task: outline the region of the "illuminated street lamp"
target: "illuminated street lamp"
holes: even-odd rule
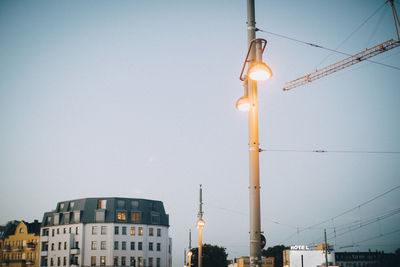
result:
[[[203,216],[202,205],[202,185],[200,185],[199,198],[199,207],[198,218],[199,218],[196,224],[196,228],[198,229],[199,233],[199,238],[198,243],[199,241],[198,258],[198,267],[202,267],[202,229],[204,228],[205,224],[205,222],[202,217]]]
[[[236,104],[236,108],[243,111],[248,111],[249,129],[249,219],[250,249],[250,267],[261,267],[261,230],[260,207],[260,189],[259,166],[259,154],[260,150],[259,146],[258,129],[258,109],[257,82],[269,79],[272,75],[272,71],[262,60],[262,55],[268,42],[264,39],[256,39],[255,13],[254,0],[247,0],[247,22],[248,44],[248,50],[239,79],[244,82],[244,96],[239,99]],[[246,75],[243,74],[247,64],[248,68]]]

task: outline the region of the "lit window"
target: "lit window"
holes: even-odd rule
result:
[[[135,227],[131,227],[131,235],[135,235]]]
[[[131,217],[132,222],[136,222],[139,223],[140,221],[140,212],[132,212]]]
[[[130,257],[130,266],[136,266],[136,262],[135,257]]]
[[[138,232],[139,236],[141,236],[143,235],[143,227],[139,227],[138,230],[139,234]]]
[[[150,227],[149,230],[149,236],[153,236],[154,234],[154,228]]]
[[[142,257],[138,257],[138,266],[143,266],[143,258]]]
[[[100,256],[100,266],[105,266],[106,264],[106,256]]]
[[[121,221],[125,221],[127,220],[126,213],[127,212],[119,211],[117,213],[117,219]]]

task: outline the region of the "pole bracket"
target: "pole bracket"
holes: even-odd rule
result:
[[[263,43],[262,53],[263,53],[265,49],[267,44],[267,40],[260,38],[255,38],[257,39],[253,39],[250,43],[246,57],[246,58],[243,64],[241,72],[239,79],[242,81],[244,81],[244,79],[243,75],[245,68],[247,62],[248,64],[248,58],[253,45],[255,42],[260,41],[262,43]]]

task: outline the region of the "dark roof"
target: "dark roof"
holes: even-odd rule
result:
[[[148,224],[169,226],[169,216],[165,212],[163,202],[154,200],[131,198],[83,198],[85,199],[80,199],[64,201],[57,204],[56,210],[45,213],[42,222],[42,226],[50,226],[77,223],[94,223],[98,222],[111,223],[127,223]],[[140,213],[140,221],[132,221],[132,213]],[[119,220],[117,215],[119,211],[126,214],[126,220]],[[106,208],[99,207],[99,201],[106,201]],[[75,220],[77,216],[80,220]],[[56,221],[58,216],[58,224]]]
[[[26,227],[27,225],[28,233],[29,233],[37,235],[41,235],[40,234],[41,223],[36,220],[32,223],[26,223],[25,221]]]
[[[21,221],[17,221],[13,220],[15,221],[9,221],[6,225],[2,226],[0,226],[0,239],[4,239],[8,237],[9,235],[13,235],[17,226],[20,222]]]

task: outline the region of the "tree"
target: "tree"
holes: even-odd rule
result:
[[[267,257],[274,257],[275,259],[275,267],[283,267],[283,251],[287,249],[289,249],[289,247],[285,247],[284,245],[278,245],[276,246],[267,248],[267,250],[262,250],[262,256]]]
[[[202,266],[205,267],[227,267],[227,258],[228,254],[226,252],[226,248],[212,245],[208,244],[204,244],[202,248]],[[193,267],[197,267],[198,265],[198,248],[194,248],[193,247],[192,252],[193,253],[191,262]]]

